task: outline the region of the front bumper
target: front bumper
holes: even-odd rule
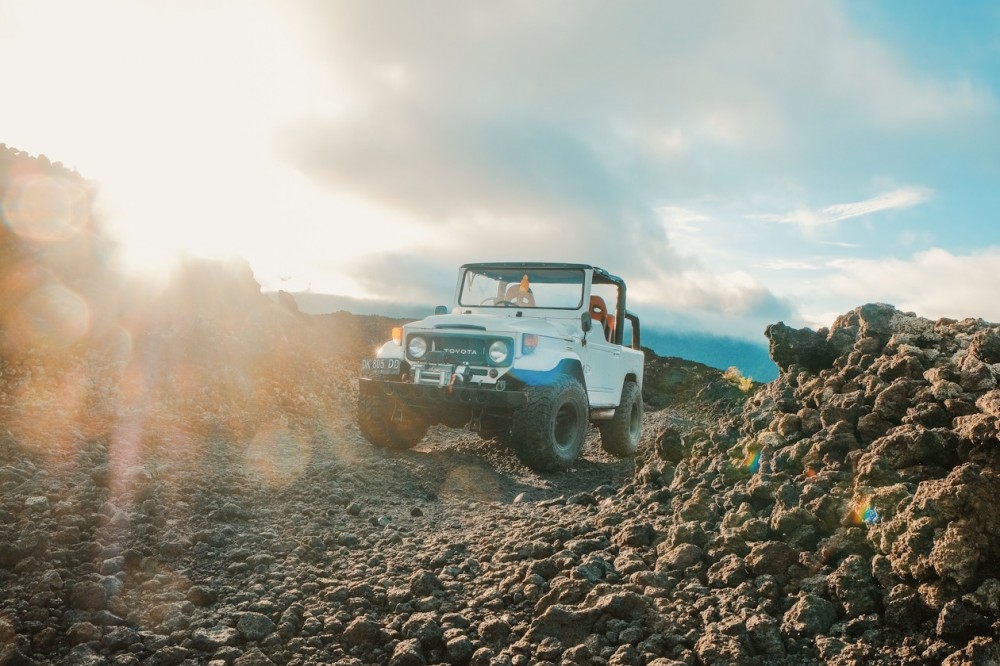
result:
[[[359,391],[362,396],[386,395],[391,396],[408,405],[419,408],[465,407],[480,408],[488,410],[514,410],[523,406],[526,401],[524,392],[520,390],[510,390],[503,384],[441,386],[406,382],[380,378],[369,378],[361,377],[359,381]]]

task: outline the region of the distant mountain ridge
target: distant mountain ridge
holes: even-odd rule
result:
[[[738,368],[742,375],[750,377],[759,382],[769,382],[778,377],[778,367],[770,357],[766,341],[758,344],[752,341],[700,332],[678,332],[653,328],[642,328],[642,345],[653,349],[659,356],[674,356],[701,363],[722,370],[734,367]]]

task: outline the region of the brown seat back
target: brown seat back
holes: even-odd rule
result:
[[[592,320],[599,322],[604,332],[605,336],[609,341],[613,341],[613,336],[615,321],[614,315],[610,314],[603,298],[596,295],[591,295],[590,300],[590,313]]]

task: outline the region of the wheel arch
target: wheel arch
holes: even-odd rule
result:
[[[543,371],[513,369],[510,375],[528,387],[550,384],[557,378],[561,376],[570,376],[577,380],[586,392],[587,387],[582,364],[578,358],[570,357],[564,357],[551,369]]]

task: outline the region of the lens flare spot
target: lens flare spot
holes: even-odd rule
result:
[[[68,239],[78,232],[86,219],[89,206],[86,190],[79,185],[61,177],[38,175],[29,175],[15,180],[0,203],[0,213],[10,229],[20,237],[35,241],[59,241]]]
[[[744,458],[742,465],[744,470],[750,473],[755,473],[759,471],[760,467],[761,450],[754,451],[749,451]]]
[[[270,424],[258,430],[249,444],[244,455],[244,464],[248,471],[252,473],[272,487],[283,487],[294,481],[305,469],[310,459],[311,449],[308,443],[285,426],[280,424]]]
[[[90,310],[86,301],[74,292],[60,285],[49,285],[35,290],[10,312],[9,317],[10,334],[16,343],[26,346],[66,347],[80,340],[89,332],[91,324]]]
[[[875,507],[871,502],[871,499],[866,497],[854,503],[849,512],[846,521],[847,524],[857,526],[878,524],[882,522],[882,517]]]

